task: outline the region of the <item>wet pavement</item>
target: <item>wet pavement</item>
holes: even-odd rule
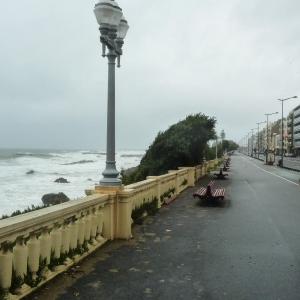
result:
[[[196,186],[185,190],[172,203],[163,206],[155,216],[145,218],[143,225],[133,225],[133,239],[126,241],[120,240],[108,242],[78,265],[45,285],[26,299],[142,299],[299,299],[300,287],[300,251],[300,217],[299,174],[288,172],[275,166],[264,166],[261,161],[236,154],[232,156],[229,177],[223,180],[214,178],[213,173],[205,176],[196,182]],[[198,187],[207,185],[211,180],[215,180],[216,188],[226,188],[225,199],[212,202],[204,202],[191,196]]]

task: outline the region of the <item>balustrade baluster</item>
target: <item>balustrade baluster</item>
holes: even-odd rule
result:
[[[97,233],[96,240],[99,242],[101,242],[105,239],[102,237],[103,223],[103,213],[101,209],[101,207],[98,207],[100,208],[96,211],[97,223]]]
[[[2,288],[7,292],[11,285],[12,272],[13,262],[13,255],[10,251],[9,249],[9,245],[7,243],[3,243],[1,244],[0,261],[0,284]]]
[[[97,216],[95,213],[95,209],[92,210],[91,219],[91,239],[92,241],[97,243],[96,238],[95,240],[97,232],[97,227],[98,223]]]
[[[69,225],[70,231],[70,249],[74,249],[77,248],[78,238],[78,225],[76,221],[76,218],[72,218],[71,224]]]
[[[82,247],[82,246],[84,242],[85,225],[85,219],[83,215],[81,216],[80,216],[77,222],[78,228],[78,246],[81,247]]]
[[[28,251],[28,267],[30,272],[33,279],[36,279],[38,270],[39,270],[40,249],[40,243],[36,236],[36,234],[37,233],[34,232],[30,233],[30,239],[27,243]]]
[[[24,243],[24,238],[21,236],[16,239],[16,244],[14,248],[13,249],[13,266],[16,273],[16,276],[21,276],[21,278],[24,278],[25,275],[27,275],[27,264],[28,252],[28,248]]]
[[[52,239],[49,233],[49,228],[47,227],[43,227],[41,236],[39,237],[40,245],[40,255],[42,262],[42,263],[46,264],[44,265],[40,275],[42,276],[42,278],[46,280],[48,275],[52,274],[48,268],[48,264],[50,263],[51,255],[51,249]]]
[[[50,263],[51,253],[51,249],[52,239],[48,231],[49,231],[49,229],[48,227],[44,227],[43,229],[42,227],[42,233],[40,237],[39,236],[40,246],[40,255],[42,260],[45,260],[46,258],[46,264],[48,264]]]
[[[61,249],[62,235],[61,231],[59,229],[59,224],[57,223],[55,223],[53,229],[50,234],[52,240],[51,251],[54,252],[54,256],[55,258],[59,258],[60,256]]]
[[[67,253],[69,252],[70,240],[70,227],[69,229],[68,224],[66,220],[61,227],[60,229],[62,234],[62,240],[61,253]]]
[[[89,211],[85,216],[84,218],[85,222],[85,226],[84,237],[85,241],[89,241],[91,237],[91,217],[89,213]]]

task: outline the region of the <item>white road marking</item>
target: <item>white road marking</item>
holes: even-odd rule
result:
[[[295,185],[299,186],[299,184],[287,179],[283,177],[270,172],[264,169],[253,163],[249,160],[244,157],[243,158],[256,167],[272,175],[282,179],[291,183]],[[286,173],[291,174],[291,173],[286,172]]]

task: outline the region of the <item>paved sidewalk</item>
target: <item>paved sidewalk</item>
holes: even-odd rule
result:
[[[174,299],[193,299],[205,297],[201,267],[203,263],[201,245],[205,241],[201,240],[201,231],[205,230],[207,207],[200,205],[199,199],[191,196],[198,186],[205,186],[212,179],[212,175],[206,175],[197,182],[195,187],[191,187],[182,192],[179,197],[168,205],[164,205],[154,217],[146,217],[143,225],[133,225],[133,239],[126,241],[121,240],[109,242],[99,249],[88,258],[66,273],[46,284],[38,291],[25,299],[59,299],[63,300],[70,299]],[[217,210],[227,209],[229,205],[229,191],[225,200],[218,200],[213,208]],[[230,185],[232,178],[216,181],[216,186],[226,188]]]

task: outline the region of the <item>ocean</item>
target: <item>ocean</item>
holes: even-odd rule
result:
[[[85,196],[85,189],[98,184],[104,170],[106,157],[105,151],[75,150],[6,149],[5,149],[0,149],[0,217],[5,214],[9,215],[16,210],[23,210],[32,205],[44,205],[41,199],[44,194],[62,192],[70,198],[71,200]],[[121,168],[127,169],[133,167],[138,166],[142,157],[146,152],[143,150],[120,150],[115,154],[117,170],[121,172]],[[66,178],[69,183],[58,183],[54,181],[61,177]]]

